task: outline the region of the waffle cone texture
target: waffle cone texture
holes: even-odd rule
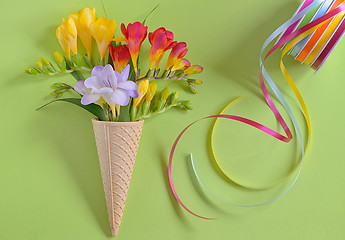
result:
[[[106,201],[110,225],[113,236],[116,236],[120,225],[131,178],[142,131],[144,121],[142,120],[134,122],[110,122],[100,121],[93,119],[92,121],[93,125],[97,148]]]

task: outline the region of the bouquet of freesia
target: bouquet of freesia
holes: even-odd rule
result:
[[[162,113],[173,107],[188,110],[192,109],[190,100],[178,100],[178,91],[171,93],[168,86],[158,92],[156,81],[184,81],[192,92],[196,93],[195,84],[203,84],[200,80],[191,78],[191,75],[202,72],[203,68],[197,64],[192,66],[185,57],[187,50],[186,42],[175,42],[173,33],[162,27],[147,34],[148,30],[145,21],[132,23],[127,25],[121,24],[121,31],[123,35],[115,37],[116,27],[116,22],[105,17],[96,18],[95,9],[84,8],[77,14],[70,15],[56,30],[56,36],[65,54],[64,56],[58,52],[54,52],[55,64],[42,57],[35,67],[30,67],[26,70],[27,74],[53,76],[59,74],[69,73],[77,80],[75,84],[59,83],[53,83],[54,91],[50,94],[56,98],[41,108],[51,103],[60,101],[74,104],[90,112],[96,117],[93,121],[94,130],[108,209],[109,218],[113,235],[116,236],[120,223],[132,173],[143,124],[143,119]],[[146,74],[141,75],[139,64],[140,49],[147,36],[151,46],[149,57],[149,65]],[[164,70],[160,71],[161,60],[167,51],[170,51]],[[76,98],[61,98],[68,91],[75,91]],[[94,43],[98,44],[98,52],[93,50]],[[77,46],[78,36],[83,46]]]
[[[50,94],[60,101],[66,101],[78,105],[93,114],[101,121],[134,121],[150,117],[174,107],[186,110],[192,109],[188,100],[178,101],[178,91],[170,93],[168,87],[157,92],[156,80],[180,80],[185,81],[191,91],[196,93],[195,84],[202,84],[201,80],[190,78],[191,75],[202,72],[203,68],[198,65],[191,66],[190,62],[184,58],[188,50],[185,42],[174,41],[173,33],[162,27],[148,34],[148,39],[151,45],[148,70],[145,75],[140,75],[141,71],[138,66],[140,50],[143,42],[147,36],[148,27],[140,22],[131,23],[126,26],[122,23],[121,28],[122,36],[114,37],[116,29],[116,22],[103,17],[96,19],[95,9],[85,8],[78,13],[70,15],[56,30],[56,35],[59,42],[64,51],[65,57],[58,52],[53,53],[57,64],[53,64],[45,58],[41,58],[36,67],[29,67],[25,72],[36,75],[52,75],[70,73],[77,79],[76,85],[72,86],[66,83],[53,83],[54,91]],[[159,66],[164,54],[171,49],[164,71],[160,70]],[[61,99],[62,95],[68,91],[74,91],[82,97],[75,98]],[[92,51],[92,41],[97,42],[98,54]],[[83,50],[76,45],[78,36],[84,46]],[[91,72],[91,76],[85,79],[84,75],[89,75]]]

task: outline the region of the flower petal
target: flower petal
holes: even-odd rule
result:
[[[128,32],[125,25],[122,23],[121,26],[121,31],[126,39],[127,37],[128,39]]]
[[[117,84],[117,80],[116,76],[114,72],[114,70],[110,64],[107,64],[102,71],[98,76],[104,83],[104,81],[110,83],[111,86],[107,86],[115,89]]]
[[[121,73],[122,79],[126,79],[124,80],[125,82],[128,78],[130,69],[130,65],[128,64],[122,71]]]
[[[119,45],[114,48],[111,44],[109,47],[109,51],[113,62],[114,70],[120,73],[121,73],[126,66],[130,60],[131,59],[131,55],[130,53],[127,45]]]
[[[95,76],[99,74],[103,70],[104,66],[99,65],[97,66],[96,66],[92,69],[91,76]]]
[[[127,90],[128,95],[133,98],[138,98],[139,94],[137,90]]]
[[[99,77],[95,76],[92,76],[88,78],[84,81],[84,84],[87,88],[98,89],[105,87],[105,85],[103,81]]]
[[[102,87],[104,88],[96,89],[91,91],[92,94],[99,94],[103,95],[108,94],[113,92],[113,89],[108,87]]]
[[[127,39],[125,37],[121,36],[120,37],[116,37],[111,40],[114,41],[122,41],[127,42]]]
[[[130,98],[126,90],[124,90],[117,88],[113,93],[111,97],[111,101],[112,101],[117,104],[121,106],[125,106],[128,105]]]
[[[117,83],[118,83],[126,81],[127,80],[123,79],[120,73],[116,71],[114,71],[115,77],[116,75]]]
[[[90,93],[90,89],[89,89],[84,85],[84,81],[83,80],[79,80],[74,87],[74,90],[80,94],[83,95]]]
[[[137,84],[132,81],[126,81],[118,83],[117,87],[125,90],[137,90]]]
[[[86,94],[82,97],[81,102],[82,105],[88,105],[97,101],[100,97],[99,95],[96,95],[89,93],[87,94]]]
[[[102,97],[106,102],[109,106],[113,106],[115,103],[112,101],[111,101],[110,97],[111,99],[112,94],[104,94],[106,95],[102,95]]]

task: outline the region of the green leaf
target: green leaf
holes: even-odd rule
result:
[[[158,8],[159,4],[157,4],[145,18],[142,23],[144,25],[145,25],[147,18]]]
[[[108,18],[106,10],[104,6],[104,4],[102,0],[101,1],[102,7],[105,14],[106,18]]]
[[[72,76],[78,81],[79,80],[85,80],[84,76],[78,71],[76,70],[72,72],[71,71]]]
[[[89,59],[87,55],[84,55],[84,59],[85,65],[86,67],[92,69],[93,67],[91,60]]]
[[[93,104],[86,105],[82,105],[79,98],[66,98],[62,99],[57,99],[50,102],[36,109],[36,110],[40,110],[41,109],[52,103],[61,101],[63,102],[67,102],[73,104],[82,108],[89,112],[95,116],[101,121],[107,121],[107,120],[102,109],[99,105]]]
[[[120,112],[119,121],[122,122],[129,122],[130,120],[130,118],[128,106],[121,106],[120,108]]]

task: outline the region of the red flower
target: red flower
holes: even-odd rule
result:
[[[167,61],[166,70],[170,69],[173,66],[177,64],[177,62],[181,60],[186,54],[188,50],[186,47],[188,45],[184,42],[179,42],[173,47]]]
[[[126,39],[128,46],[128,47],[132,60],[135,71],[137,71],[137,60],[140,50],[142,43],[145,39],[147,35],[147,29],[148,27],[143,26],[143,24],[139,22],[136,22],[132,24],[128,24],[127,29],[123,23],[121,26],[121,30],[123,34]]]
[[[109,50],[114,66],[114,70],[120,73],[121,73],[128,63],[131,57],[129,50],[127,45],[120,45],[114,48],[112,45],[109,45]]]
[[[149,33],[149,40],[152,46],[151,47],[149,59],[149,68],[152,69],[153,67],[154,62],[155,64],[155,69],[158,69],[159,64],[164,55],[164,53],[168,50],[172,48],[176,45],[176,41],[172,41],[174,37],[172,32],[166,30],[166,29],[162,27],[152,32],[154,33]]]

